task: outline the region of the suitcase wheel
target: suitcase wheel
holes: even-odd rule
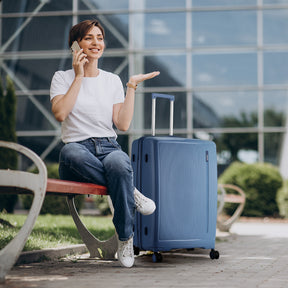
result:
[[[215,259],[219,259],[220,255],[218,251],[213,249],[211,249],[210,253],[210,257],[212,260]]]
[[[152,256],[152,260],[154,263],[161,262],[162,262],[163,258],[161,253],[157,252],[154,252]]]

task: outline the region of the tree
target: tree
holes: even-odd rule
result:
[[[239,161],[238,153],[241,149],[246,150],[258,150],[258,139],[257,133],[226,133],[220,136],[218,141],[217,146],[219,150],[226,150],[230,152],[231,156],[230,162]],[[223,118],[223,127],[236,127],[238,128],[257,127],[258,121],[257,113],[253,112],[249,114],[242,112],[239,117],[231,116]],[[279,112],[272,109],[265,109],[264,114],[265,126],[274,127],[281,127],[285,126],[285,115],[283,112]],[[268,158],[273,158],[273,153],[279,149],[279,142],[281,142],[282,136],[280,133],[274,133],[272,138],[269,134],[265,133],[265,143],[269,143],[269,147],[265,147],[265,156]]]
[[[219,140],[218,147],[221,150],[226,150],[230,151],[231,155],[231,162],[239,160],[238,155],[239,150],[244,149],[258,151],[257,142],[258,144],[257,137],[256,133],[226,133],[221,136]],[[245,127],[253,127],[257,126],[257,114],[252,112],[249,116],[246,113],[242,112],[239,118],[232,116],[223,118],[223,127],[238,127],[236,128]]]
[[[0,140],[8,141],[12,142],[16,142],[17,139],[16,134],[16,95],[14,85],[11,79],[7,76],[6,87],[6,93],[4,94],[3,84],[0,78]],[[17,169],[17,151],[9,150],[4,148],[0,148],[0,169]],[[4,209],[8,212],[13,212],[14,207],[17,201],[18,197],[17,195],[0,195],[0,212]]]

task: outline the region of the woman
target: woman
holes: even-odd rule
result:
[[[107,186],[114,208],[113,222],[119,239],[117,254],[121,264],[125,267],[132,267],[134,263],[133,242],[133,228],[135,209],[145,215],[152,214],[156,207],[153,201],[143,196],[133,185],[133,174],[130,160],[127,154],[122,151],[116,140],[116,134],[113,128],[113,123],[120,131],[125,131],[129,128],[133,115],[135,90],[140,82],[157,76],[160,72],[155,72],[131,76],[127,85],[127,90],[125,100],[123,87],[120,79],[117,75],[98,69],[98,59],[102,56],[105,46],[104,41],[105,33],[103,28],[97,20],[86,20],[72,27],[69,36],[69,47],[76,40],[82,50],[73,52],[73,69],[65,71],[58,71],[54,74],[51,84],[50,94],[53,114],[58,121],[62,122],[62,139],[65,144],[61,151],[60,156],[59,174],[61,179],[94,183]]]

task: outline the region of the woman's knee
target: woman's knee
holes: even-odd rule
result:
[[[112,172],[119,174],[126,174],[127,172],[130,173],[132,172],[132,168],[130,159],[128,155],[124,152],[120,150],[119,150],[111,152],[109,155],[107,155],[103,161],[103,164],[107,173]]]

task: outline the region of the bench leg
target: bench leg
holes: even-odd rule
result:
[[[17,260],[32,230],[41,209],[44,200],[47,183],[47,173],[46,166],[37,154],[25,147],[15,143],[0,141],[0,147],[11,149],[25,155],[30,159],[31,159],[38,169],[39,173],[37,174],[15,170],[0,169],[0,186],[9,187],[24,188],[33,192],[34,196],[31,208],[24,224],[18,233],[0,252],[0,283],[5,281],[6,276]],[[0,193],[5,193],[5,188],[3,192],[0,188]]]
[[[217,226],[219,230],[225,232],[229,232],[230,229],[234,222],[237,221],[241,214],[244,208],[245,204],[245,198],[246,200],[245,194],[243,190],[237,186],[230,184],[218,184],[218,190],[222,193],[218,194],[219,205],[217,213],[219,215],[222,211],[224,207],[225,201],[226,192],[225,189],[231,189],[239,193],[242,199],[238,202],[233,202],[240,204],[234,212],[232,216],[228,219],[225,221],[221,221],[217,218]]]
[[[98,239],[88,231],[88,230],[81,220],[75,206],[74,200],[74,196],[68,196],[67,199],[68,206],[73,219],[76,226],[82,239],[86,246],[90,254],[91,258],[114,259],[118,247],[118,243],[116,234],[106,241],[102,241]]]
[[[217,227],[218,227],[220,231],[227,232],[229,232],[230,229],[233,224],[237,221],[241,214],[244,208],[245,202],[241,203],[240,204],[235,211],[231,217],[225,221],[222,222],[217,219]]]
[[[17,260],[32,230],[40,211],[45,195],[42,189],[42,192],[40,192],[34,196],[33,204],[30,210],[26,220],[24,224],[18,233],[11,242],[0,251],[0,283],[4,282],[6,274],[8,273],[13,266]]]

